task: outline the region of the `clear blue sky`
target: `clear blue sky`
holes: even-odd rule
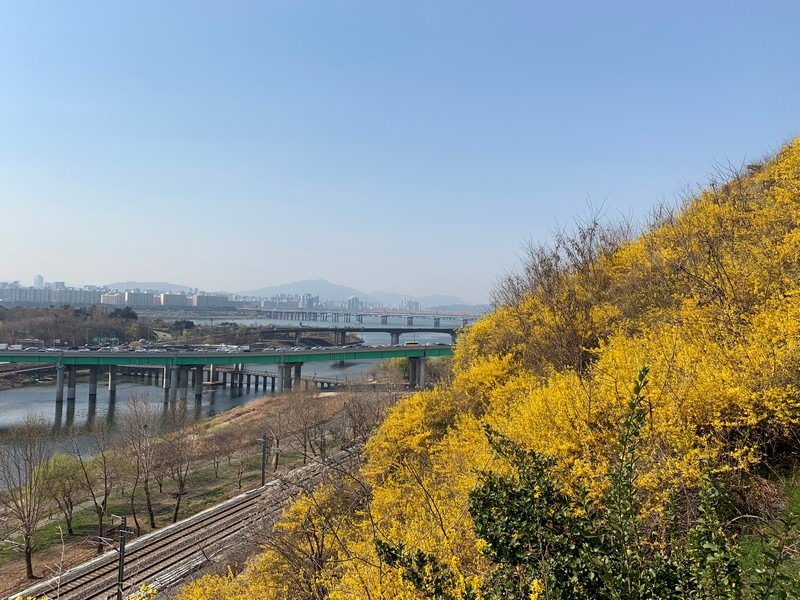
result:
[[[0,279],[32,284],[35,273],[76,286],[126,280],[173,282],[208,290],[238,291],[318,277],[369,292],[381,289],[414,295],[455,294],[470,302],[483,302],[500,274],[515,269],[520,246],[527,240],[547,242],[553,229],[586,212],[587,201],[609,214],[643,219],[653,205],[707,181],[717,163],[740,165],[773,152],[800,132],[799,3],[787,1],[597,2],[348,1],[114,2],[69,1],[3,2],[0,8]]]

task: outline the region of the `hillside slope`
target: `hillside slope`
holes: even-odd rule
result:
[[[553,459],[559,489],[573,496],[586,489],[587,501],[606,499],[620,455],[620,424],[629,419],[632,382],[643,365],[649,366],[648,382],[641,400],[643,423],[636,442],[636,510],[650,554],[664,553],[677,538],[668,515],[677,513],[684,532],[703,514],[703,483],[708,477],[723,478],[736,502],[732,510],[768,518],[780,509],[780,498],[755,495],[762,471],[795,467],[800,445],[800,138],[763,164],[749,166],[746,174],[731,172],[676,209],[659,208],[645,232],[630,240],[624,227],[602,224],[592,216],[577,223],[575,231],[559,233],[551,245],[528,248],[524,271],[501,282],[496,291],[496,310],[476,323],[457,345],[451,385],[422,392],[401,400],[368,444],[363,478],[348,491],[359,498],[325,522],[331,493],[306,501],[283,526],[290,532],[326,531],[324,523],[337,524],[311,588],[331,598],[419,598],[404,569],[391,569],[375,549],[374,538],[391,541],[410,553],[434,557],[450,570],[451,597],[469,597],[468,590],[487,582],[493,570],[485,540],[477,539],[470,511],[470,492],[483,482],[480,472],[512,473],[511,466],[491,449],[484,429],[487,424],[517,446]],[[323,597],[302,594],[303,582],[283,576],[288,554],[272,548],[237,586],[262,585],[271,590],[296,590],[285,597]],[[530,598],[547,575],[529,575]],[[423,562],[428,575],[437,574],[436,568]]]

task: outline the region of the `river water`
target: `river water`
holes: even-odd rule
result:
[[[60,405],[55,402],[55,383],[45,383],[32,385],[0,392],[0,431],[10,426],[24,421],[27,415],[34,414],[43,418],[52,425],[55,433],[71,426],[81,428],[103,419],[112,427],[119,412],[124,410],[131,395],[146,396],[152,401],[164,402],[165,410],[173,403],[164,401],[164,390],[159,386],[146,384],[145,380],[121,376],[117,380],[117,390],[115,398],[111,399],[103,378],[98,379],[96,402],[89,403],[89,378],[78,378],[75,402],[63,401]],[[187,409],[194,419],[203,419],[245,404],[255,399],[273,395],[269,390],[250,388],[213,387],[205,389],[200,402],[195,402],[193,389],[189,390]],[[337,363],[314,362],[304,365],[303,375],[354,381],[365,380],[375,366],[375,361],[349,361],[343,366]],[[425,333],[403,335],[400,342],[413,339],[422,344],[450,343],[449,334]],[[389,344],[389,334],[363,332],[360,336],[366,344]],[[251,365],[246,368],[266,370],[275,373],[275,369],[262,365]]]

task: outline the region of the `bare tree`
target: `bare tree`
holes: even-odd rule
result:
[[[276,402],[272,407],[271,412],[263,419],[260,430],[267,433],[271,437],[273,452],[272,458],[273,462],[273,471],[277,471],[280,457],[284,449],[283,443],[291,430],[290,409],[293,399],[292,395],[286,395],[276,398]]]
[[[303,464],[306,464],[309,456],[316,456],[321,448],[321,439],[324,434],[324,413],[320,398],[315,393],[308,391],[299,391],[291,394],[291,400],[289,416],[290,426],[295,437],[302,447],[303,457]]]
[[[160,425],[160,415],[155,409],[148,396],[132,395],[129,399],[127,409],[123,414],[119,422],[119,426],[126,449],[126,453],[133,463],[134,478],[131,496],[131,511],[137,524],[135,505],[136,489],[140,481],[144,492],[150,527],[155,530],[156,526],[152,500],[151,487],[154,472],[156,465],[156,449]]]
[[[0,446],[0,501],[13,520],[13,535],[21,536],[28,580],[34,578],[32,555],[36,528],[48,509],[47,503],[48,491],[47,484],[48,470],[47,465],[50,446],[48,439],[50,428],[44,419],[29,414],[23,423],[12,427],[4,437]]]
[[[113,450],[107,426],[103,423],[96,423],[91,431],[79,438],[74,431],[70,431],[69,438],[73,456],[77,459],[80,468],[81,478],[81,485],[86,489],[98,519],[97,548],[97,553],[102,555],[104,544],[104,519],[106,514],[108,500],[112,492],[119,482],[121,472],[119,455]]]
[[[177,522],[182,498],[185,493],[190,472],[198,453],[198,437],[194,427],[189,422],[186,410],[184,397],[180,403],[184,406],[178,406],[172,414],[169,424],[170,433],[164,436],[162,458],[166,460],[170,475],[177,487],[175,507],[173,514],[173,523]]]

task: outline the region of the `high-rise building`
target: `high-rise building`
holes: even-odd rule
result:
[[[34,277],[34,288],[39,289],[44,289],[44,278],[41,274],[36,274]]]

